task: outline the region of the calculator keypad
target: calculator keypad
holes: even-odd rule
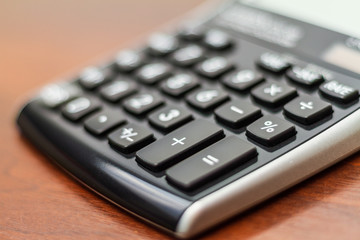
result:
[[[344,83],[340,79],[328,80],[313,68],[288,59],[285,54],[261,50],[249,60],[240,60],[245,42],[239,44],[232,35],[220,30],[194,27],[182,30],[178,35],[159,33],[151,36],[145,47],[140,50],[127,50],[119,52],[110,64],[103,66],[86,68],[73,83],[53,85],[43,90],[40,96],[45,106],[58,112],[58,106],[69,124],[80,125],[83,132],[92,138],[105,141],[107,147],[128,160],[119,157],[116,161],[126,169],[130,161],[131,171],[137,171],[138,175],[144,174],[145,180],[166,184],[166,188],[176,191],[195,191],[209,184],[219,182],[235,168],[241,168],[236,174],[244,174],[259,167],[314,136],[332,121],[341,111],[345,111],[359,96],[357,88]]]

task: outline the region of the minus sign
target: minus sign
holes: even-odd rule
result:
[[[231,106],[230,108],[231,110],[240,114],[243,114],[244,113],[243,110],[240,109],[235,106]]]

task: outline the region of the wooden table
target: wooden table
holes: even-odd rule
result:
[[[1,133],[0,146],[0,239],[145,239],[168,239],[171,238],[116,207],[84,188],[55,166],[23,139],[19,135],[14,123],[15,117],[22,103],[32,92],[68,70],[83,66],[92,59],[118,46],[125,46],[125,42],[150,31],[173,18],[180,15],[200,3],[188,0],[175,1],[157,0],[150,1],[134,0],[66,0],[58,1],[36,0],[2,0],[0,4],[0,126]],[[202,236],[205,239],[360,239],[360,155],[357,154],[316,176],[246,213],[233,219]]]

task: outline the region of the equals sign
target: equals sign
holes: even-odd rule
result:
[[[230,108],[231,110],[240,114],[243,114],[244,112],[244,111],[235,106],[231,106]]]
[[[210,155],[207,155],[207,157],[202,158],[203,161],[209,165],[212,165],[210,166],[214,165],[214,164],[219,162],[219,159],[216,158]]]

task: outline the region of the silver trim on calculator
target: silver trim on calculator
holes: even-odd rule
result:
[[[187,238],[195,235],[218,223],[247,209],[306,179],[315,174],[354,153],[360,149],[360,109],[353,113],[328,129],[275,160],[239,179],[193,203],[183,214],[178,224],[175,235],[181,238]]]

